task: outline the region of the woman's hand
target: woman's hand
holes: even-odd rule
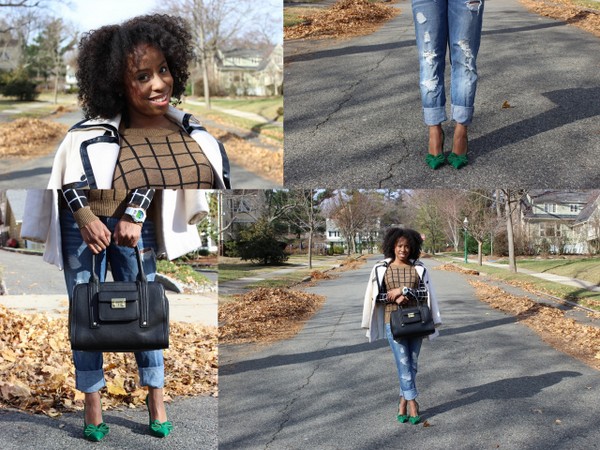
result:
[[[139,240],[141,233],[142,228],[141,224],[134,223],[126,218],[124,218],[118,221],[113,234],[113,238],[116,244],[120,246],[131,247],[135,247]]]
[[[400,305],[408,301],[408,298],[403,295],[402,294],[402,289],[400,288],[396,288],[389,291],[388,292],[388,300],[397,304]]]
[[[399,304],[397,305],[401,305],[409,300],[408,299],[408,298],[403,295],[400,295],[400,296],[396,298],[395,303]]]
[[[84,241],[93,254],[98,254],[109,246],[111,238],[111,234],[107,227],[98,219],[96,219],[80,229],[81,234]]]

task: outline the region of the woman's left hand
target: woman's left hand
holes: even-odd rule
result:
[[[113,239],[117,245],[121,246],[130,247],[135,247],[139,240],[141,233],[142,228],[141,224],[134,223],[126,219],[122,219],[118,221],[113,234]]]

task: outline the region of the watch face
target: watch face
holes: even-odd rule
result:
[[[128,207],[125,212],[125,213],[131,217],[134,222],[139,223],[144,221],[146,216],[144,210],[140,208],[138,208]]]

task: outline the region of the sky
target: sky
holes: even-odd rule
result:
[[[119,23],[133,17],[151,12],[156,7],[159,1],[157,0],[70,0],[68,6],[55,4],[53,8],[58,15],[73,23],[80,31],[85,32],[106,25]]]
[[[161,0],[68,0],[67,6],[63,4],[53,3],[51,7],[56,15],[73,23],[79,31],[86,32],[106,25],[120,23],[135,16],[150,13],[160,4]],[[266,14],[275,17],[282,22],[282,0],[255,0],[255,7],[259,5],[262,11]],[[273,42],[283,42],[282,24],[273,37]]]

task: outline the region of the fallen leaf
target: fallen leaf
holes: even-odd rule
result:
[[[511,106],[509,102],[508,101],[504,101],[502,105],[502,109],[504,109],[511,108]]]

